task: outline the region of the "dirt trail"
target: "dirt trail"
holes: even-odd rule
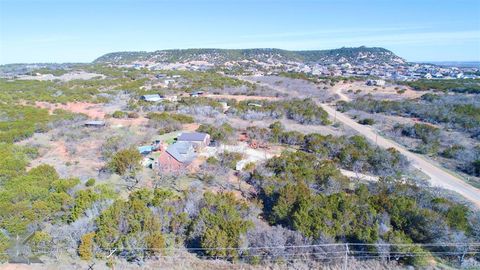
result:
[[[318,102],[317,103],[332,117],[335,115],[336,120],[355,130],[371,141],[376,143],[383,148],[393,148],[397,150],[402,154],[408,158],[412,165],[430,177],[430,183],[434,186],[440,187],[454,191],[458,193],[473,203],[478,208],[480,208],[480,189],[474,187],[465,182],[459,177],[451,173],[419,155],[411,152],[394,141],[387,139],[379,135],[369,127],[359,124],[346,115],[337,111],[330,105]],[[289,90],[273,85],[262,83],[260,85],[269,87],[277,91],[291,94],[293,90]],[[348,101],[348,97],[342,94],[343,95],[339,95],[343,100]],[[341,88],[336,88],[336,93],[341,93]],[[257,83],[251,80],[246,80],[252,83]]]
[[[333,86],[332,89],[334,92],[334,93],[338,95],[341,101],[342,100],[348,102],[352,100],[346,95],[342,93],[342,91],[343,89],[351,86],[351,84],[342,84],[338,83]]]
[[[204,96],[209,98],[224,99],[233,99],[238,101],[251,100],[278,100],[278,98],[276,97],[257,96],[239,95],[229,95],[225,94],[217,95],[213,94],[209,94]]]

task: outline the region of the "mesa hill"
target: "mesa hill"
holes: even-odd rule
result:
[[[127,64],[135,62],[169,63],[180,62],[203,61],[217,65],[223,65],[229,62],[252,61],[276,63],[283,62],[323,63],[321,64],[329,63],[336,64],[343,63],[360,64],[364,63],[377,64],[404,64],[405,60],[386,49],[378,47],[361,47],[324,50],[292,51],[278,49],[192,49],[159,50],[152,52],[116,52],[106,54],[94,60],[94,63]]]

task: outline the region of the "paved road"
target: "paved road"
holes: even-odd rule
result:
[[[346,115],[338,111],[330,105],[318,102],[317,102],[331,117],[335,117],[336,120],[350,127],[371,141],[376,143],[383,148],[393,148],[397,150],[402,154],[408,158],[412,165],[430,177],[430,183],[434,186],[440,187],[457,192],[458,193],[473,203],[478,208],[480,208],[480,189],[474,187],[465,182],[460,178],[448,172],[448,171],[425,159],[419,155],[411,152],[394,141],[387,139],[379,135],[369,127],[359,124]],[[284,89],[275,85],[260,83],[262,85],[267,86],[281,92],[284,92],[292,94],[291,90]],[[339,94],[340,98],[349,101],[348,97],[342,94],[340,89],[335,89],[335,93]],[[252,80],[247,80],[253,83],[256,83]]]
[[[412,165],[430,177],[430,182],[432,185],[455,191],[474,203],[480,209],[480,189],[474,187],[463,181],[463,180],[441,168],[420,156],[407,150],[407,149],[393,141],[378,135],[369,127],[357,123],[344,114],[337,111],[331,106],[324,104],[319,104],[324,110],[328,112],[331,116],[336,115],[336,120],[352,128],[370,140],[377,143],[380,147],[387,148],[394,148],[409,159]]]

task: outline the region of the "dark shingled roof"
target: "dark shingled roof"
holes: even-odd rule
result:
[[[190,133],[182,133],[177,139],[177,141],[193,141],[195,142],[200,141],[204,141],[206,137],[209,134],[204,133],[194,132]]]

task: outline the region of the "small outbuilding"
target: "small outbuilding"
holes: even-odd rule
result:
[[[154,151],[154,146],[150,145],[146,146],[141,146],[137,148],[140,154],[145,155],[147,155],[153,151]]]
[[[87,127],[104,127],[106,125],[105,121],[97,120],[89,120],[91,121],[87,121],[83,124]]]
[[[247,104],[248,106],[257,107],[262,107],[262,105],[258,103],[254,103],[252,102]]]
[[[163,97],[158,94],[151,94],[149,95],[143,95],[139,98],[142,100],[150,102],[158,102],[163,100]]]
[[[201,91],[196,91],[189,94],[191,95],[189,96],[193,97],[197,97],[201,96],[205,94],[205,92]]]
[[[175,80],[173,79],[165,79],[164,82],[165,85],[170,85],[175,83]]]
[[[366,85],[371,86],[385,86],[385,83],[387,83],[383,80],[367,80]]]

